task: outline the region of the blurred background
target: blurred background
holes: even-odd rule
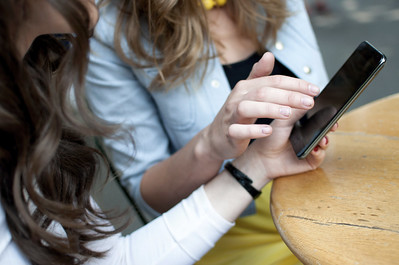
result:
[[[329,77],[331,78],[357,46],[364,40],[367,40],[386,55],[387,61],[385,66],[374,80],[359,97],[357,101],[352,105],[351,109],[355,108],[374,100],[399,92],[399,0],[305,0],[314,30],[322,53]]]

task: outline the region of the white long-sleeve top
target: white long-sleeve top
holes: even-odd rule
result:
[[[166,264],[180,265],[187,264],[192,264],[199,260],[202,256],[212,248],[219,238],[231,228],[234,224],[226,220],[217,213],[212,206],[202,186],[191,195],[173,208],[156,219],[138,230],[127,236],[122,236],[118,234],[104,240],[97,241],[90,246],[93,250],[100,251],[109,250],[105,258],[89,260],[88,264],[131,264],[135,265]],[[29,264],[12,239],[5,220],[5,215],[3,210],[0,205],[0,264]]]

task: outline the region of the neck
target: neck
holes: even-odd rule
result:
[[[226,9],[222,8],[217,8],[207,12],[207,18],[211,36],[219,56],[220,62],[223,64],[229,64],[240,61],[248,57],[252,54],[257,50],[257,43],[245,36],[240,32],[238,27],[234,20],[230,17]]]

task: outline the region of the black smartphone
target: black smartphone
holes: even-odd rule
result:
[[[305,158],[351,105],[382,68],[386,61],[385,55],[379,51],[367,41],[363,41],[356,49],[329,82],[319,95],[315,99],[315,104],[313,108],[306,113],[306,115],[295,124],[290,136],[290,141],[298,158],[302,159]]]

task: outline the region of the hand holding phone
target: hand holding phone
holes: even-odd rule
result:
[[[297,156],[302,159],[307,156],[356,99],[382,68],[386,61],[385,55],[379,51],[368,42],[364,40],[356,49],[334,76],[322,91],[315,99],[314,107],[306,113],[302,119],[296,123],[291,133],[290,138],[291,143]]]

